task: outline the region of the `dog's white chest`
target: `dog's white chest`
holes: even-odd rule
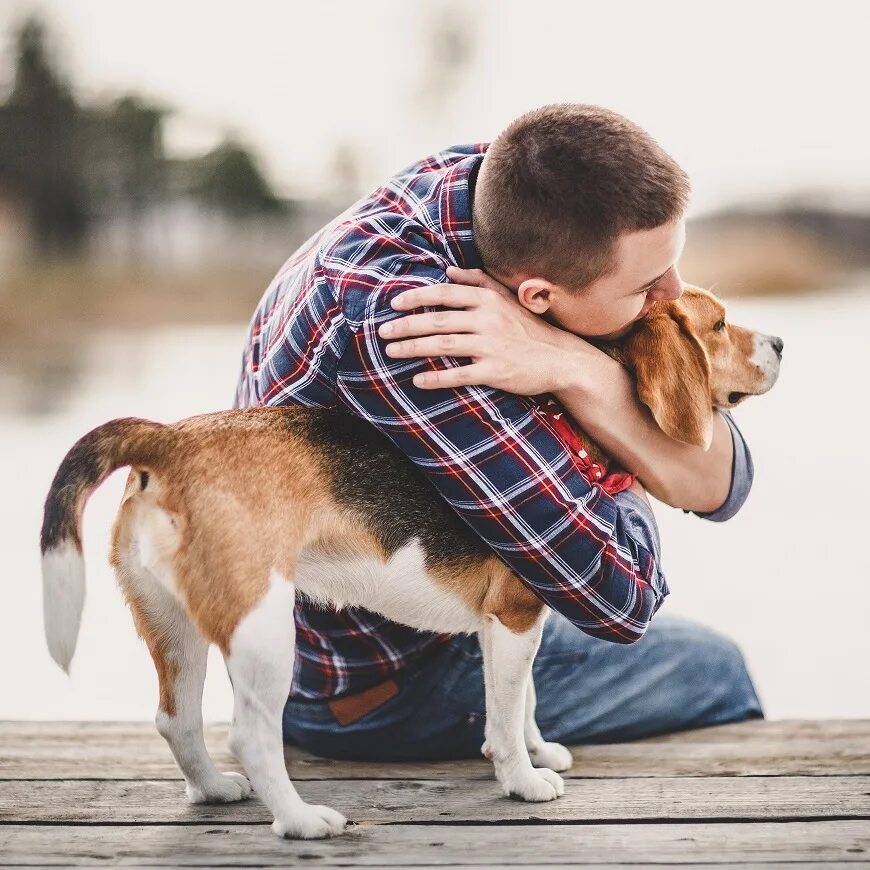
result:
[[[334,555],[310,549],[301,551],[293,579],[298,590],[314,600],[340,607],[357,606],[382,614],[390,619],[419,629],[449,633],[474,632],[481,628],[481,618],[456,595],[426,572],[424,552],[418,538],[414,538],[385,562],[370,556]]]

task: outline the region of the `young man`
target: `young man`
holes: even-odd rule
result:
[[[665,437],[639,402],[626,372],[582,337],[620,337],[659,299],[679,297],[682,287],[676,264],[682,248],[689,183],[684,173],[643,130],[612,111],[585,105],[544,106],[517,119],[491,143],[447,149],[406,168],[327,226],[294,254],[270,284],[252,320],[235,406],[295,404],[339,407],[372,423],[424,471],[443,498],[552,609],[534,667],[539,723],[545,739],[568,743],[617,740],[763,715],[739,649],[726,638],[687,620],[653,616],[669,591],[660,565],[658,534],[645,492],[711,520],[726,520],[740,508],[751,485],[752,467],[747,445],[729,416],[717,415],[712,445],[706,452]],[[294,685],[284,713],[285,738],[321,755],[375,759],[474,757],[483,743],[484,697],[481,651],[476,637],[421,633],[364,610],[326,611],[298,601]],[[564,443],[541,421],[536,396],[552,395],[604,449],[643,482],[613,496],[588,478]]]

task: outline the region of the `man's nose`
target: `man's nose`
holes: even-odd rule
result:
[[[683,283],[678,271],[676,268],[672,268],[669,272],[664,275],[651,291],[649,295],[656,300],[672,300],[679,299],[683,292]]]

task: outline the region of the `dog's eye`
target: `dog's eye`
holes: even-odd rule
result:
[[[723,330],[725,328],[726,324],[725,320],[723,319],[717,322],[713,327],[713,330],[718,332]]]

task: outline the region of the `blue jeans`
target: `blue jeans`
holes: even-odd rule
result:
[[[680,730],[764,716],[740,649],[729,638],[691,620],[658,614],[641,640],[632,645],[622,645],[592,638],[554,612],[548,616],[533,670],[537,697],[537,721],[545,740],[569,744],[616,742]],[[320,756],[345,759],[381,761],[430,760],[479,757],[484,737],[485,705],[481,648],[476,635],[457,635],[408,678],[395,696],[348,726],[338,724],[324,701],[289,700],[283,712],[284,740]]]

